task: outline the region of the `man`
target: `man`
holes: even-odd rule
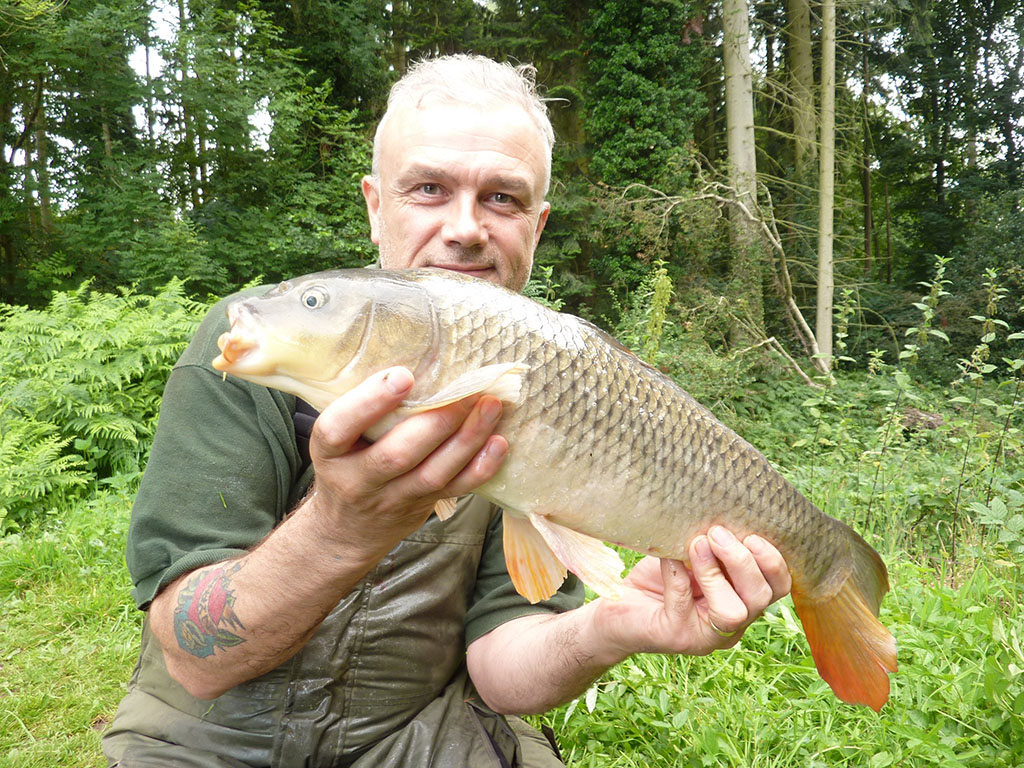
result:
[[[677,562],[646,558],[629,574],[626,598],[582,604],[582,586],[571,578],[552,599],[532,606],[513,591],[501,552],[500,514],[480,498],[464,497],[455,516],[443,524],[431,512],[437,500],[466,495],[495,474],[508,445],[495,431],[502,403],[487,395],[411,417],[370,445],[359,436],[398,405],[414,383],[407,369],[383,370],[328,407],[315,422],[310,440],[312,471],[303,471],[293,428],[294,398],[234,379],[223,382],[209,364],[225,324],[222,305],[206,320],[169,379],[151,459],[133,512],[128,554],[136,602],[148,612],[139,664],[103,747],[112,763],[127,766],[438,766],[561,765],[548,745],[519,719],[498,714],[542,712],[581,693],[597,676],[632,653],[643,651],[703,654],[735,644],[747,626],[791,587],[785,563],[772,545],[752,535],[741,542],[722,527],[696,539],[689,550],[692,571]],[[382,267],[437,267],[465,272],[521,291],[546,221],[553,133],[527,68],[516,69],[478,57],[455,56],[420,64],[394,87],[375,139],[373,173],[361,182]]]

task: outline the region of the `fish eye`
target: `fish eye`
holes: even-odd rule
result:
[[[309,309],[316,309],[325,305],[328,300],[328,294],[324,289],[318,286],[315,286],[306,290],[301,297],[301,302],[303,306]]]

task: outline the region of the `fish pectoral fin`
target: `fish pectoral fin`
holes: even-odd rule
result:
[[[624,566],[618,553],[597,539],[555,523],[536,513],[530,513],[530,521],[543,538],[554,554],[565,566],[602,597],[618,600],[622,597],[623,583],[621,575]]]
[[[511,515],[506,510],[503,514],[503,544],[507,568],[517,592],[533,604],[553,596],[566,577],[567,571],[529,519]]]
[[[529,366],[522,362],[490,365],[466,373],[441,390],[425,400],[403,402],[398,410],[411,414],[435,409],[477,394],[492,394],[504,402],[514,405],[520,401],[522,386],[522,375],[529,371]]]
[[[440,499],[435,505],[433,511],[441,521],[445,521],[452,517],[456,512],[457,500],[456,496],[450,498]]]

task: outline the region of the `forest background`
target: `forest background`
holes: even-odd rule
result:
[[[882,614],[902,644],[892,703],[879,717],[837,705],[814,674],[798,626],[786,605],[773,609],[735,651],[696,662],[642,657],[621,666],[581,699],[550,715],[573,765],[1024,765],[1024,627],[1019,599],[1024,552],[1021,386],[1024,363],[1024,4],[1020,0],[788,2],[413,0],[174,0],[0,0],[0,627],[0,765],[98,765],[98,735],[110,720],[137,650],[138,615],[129,605],[122,550],[128,508],[147,454],[166,373],[211,299],[257,279],[268,282],[320,269],[364,265],[374,258],[357,180],[369,169],[370,139],[391,82],[419,56],[463,51],[534,64],[556,128],[551,217],[539,249],[530,295],[607,327],[755,443],[821,507],[856,526],[887,556],[894,587]]]

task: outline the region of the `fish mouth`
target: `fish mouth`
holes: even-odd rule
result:
[[[259,348],[259,338],[246,328],[246,319],[250,316],[243,308],[233,305],[228,309],[228,315],[230,322],[230,329],[219,336],[217,344],[221,354],[212,361],[212,366],[218,371],[231,372],[236,369],[241,361]]]

